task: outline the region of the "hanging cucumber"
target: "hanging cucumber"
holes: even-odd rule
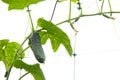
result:
[[[29,44],[33,52],[35,57],[40,63],[44,63],[45,61],[45,55],[41,44],[41,40],[39,35],[36,31],[32,33],[29,38]]]

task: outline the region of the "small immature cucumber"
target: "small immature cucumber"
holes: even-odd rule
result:
[[[29,38],[29,43],[32,50],[36,59],[41,63],[44,63],[45,61],[45,55],[41,44],[41,40],[39,35],[37,31],[36,31],[32,33]]]

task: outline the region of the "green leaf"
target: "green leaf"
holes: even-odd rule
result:
[[[40,64],[29,65],[20,60],[16,60],[14,64],[14,67],[26,70],[27,72],[31,73],[35,80],[45,80],[44,74],[43,73],[39,65]]]
[[[3,49],[4,47],[9,41],[8,39],[2,39],[4,40],[0,40],[0,49]]]
[[[61,42],[59,38],[54,35],[50,34],[49,35],[49,36],[51,43],[53,51],[56,52],[58,49],[60,45],[60,41]]]
[[[68,0],[58,0],[58,2],[61,2],[66,1]],[[76,3],[78,0],[72,0],[70,1]]]
[[[46,43],[49,37],[48,33],[44,31],[40,31],[39,34],[41,38],[41,43],[44,44]]]
[[[8,44],[9,40],[7,39],[2,39],[4,40],[0,40],[0,61],[3,61],[4,59],[4,55],[5,57],[4,53],[4,49],[7,44]]]
[[[45,0],[1,0],[4,2],[8,4],[9,6],[8,5],[8,10],[17,9],[17,10],[21,10],[31,5],[31,4],[35,4],[39,2],[43,1]]]
[[[70,0],[75,3],[79,0]]]
[[[68,0],[58,0],[58,2],[61,2],[66,1]]]
[[[72,53],[72,48],[70,42],[70,40],[66,33],[64,32],[59,28],[51,22],[49,21],[47,21],[41,18],[39,18],[37,22],[38,26],[44,28],[42,29],[46,30],[47,33],[45,34],[48,35],[49,39],[50,38],[53,49],[55,52],[57,50],[60,44],[63,44],[66,49],[71,57]]]
[[[5,47],[4,52],[4,56],[5,56],[3,61],[5,65],[7,71],[9,69],[12,63],[12,62],[17,50],[18,50],[18,48],[20,45],[16,42],[9,42]],[[23,58],[24,54],[23,56],[24,53],[21,53],[23,54],[17,56],[17,59],[20,59],[21,55]]]
[[[4,59],[4,50],[2,48],[0,51],[0,61],[3,61]]]
[[[4,61],[3,62],[6,68],[6,71],[8,71],[12,63],[12,62],[17,50],[18,50],[18,48],[20,45],[16,42],[9,42],[9,40],[7,39],[2,39],[4,40],[0,40],[0,61]],[[17,59],[21,59],[21,57],[24,57],[24,53],[20,54],[17,56]],[[19,50],[22,51],[22,49]]]
[[[58,49],[60,45],[60,39],[53,35],[48,33],[49,32],[42,31],[38,32],[40,33],[41,39],[42,44],[45,44],[46,43],[48,39],[50,39],[53,51],[56,52]]]

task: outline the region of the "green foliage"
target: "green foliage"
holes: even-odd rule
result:
[[[58,0],[58,2],[61,2],[66,1],[68,0]],[[75,3],[76,2],[79,0],[70,0]]]
[[[45,31],[39,34],[43,35],[41,37],[43,43],[45,43],[48,38],[50,38],[50,39],[52,46],[53,50],[56,51],[57,51],[58,48],[60,44],[63,44],[64,46],[68,52],[71,57],[73,51],[72,50],[71,43],[70,45],[70,40],[66,33],[64,32],[59,28],[51,22],[49,21],[47,21],[41,18],[39,18],[37,22],[38,26],[44,28],[42,29],[46,30],[46,33]]]
[[[4,50],[5,46],[8,44],[9,40],[7,39],[3,39],[5,40],[0,40],[0,61],[4,61],[4,55],[5,57]]]
[[[39,31],[41,38],[41,43],[44,44],[45,44],[48,39],[50,39],[53,51],[56,52],[58,49],[61,43],[58,37],[49,33],[50,32],[42,31],[40,33]]]
[[[99,10],[98,10],[99,12],[98,13],[90,14],[83,14],[82,8],[80,0],[70,0],[71,1],[70,3],[69,16],[68,14],[69,18],[70,19],[60,22],[56,25],[49,21],[45,20],[41,18],[38,19],[37,24],[40,28],[43,28],[40,30],[38,30],[37,37],[36,37],[32,35],[28,36],[23,42],[24,43],[20,44],[16,42],[9,42],[9,40],[7,39],[0,40],[0,61],[4,61],[3,62],[6,68],[6,80],[10,79],[9,78],[10,73],[13,66],[19,69],[23,69],[28,73],[29,73],[33,76],[35,80],[45,80],[45,78],[41,69],[39,65],[40,64],[36,64],[30,65],[22,61],[21,62],[21,58],[24,58],[24,51],[31,47],[33,52],[34,52],[35,56],[39,62],[43,63],[45,58],[45,56],[42,48],[41,43],[44,44],[46,43],[48,39],[50,39],[51,45],[54,52],[56,52],[61,44],[64,46],[70,56],[72,56],[72,52],[73,52],[70,42],[70,40],[66,33],[61,30],[57,25],[60,24],[64,24],[62,23],[68,22],[70,23],[72,28],[77,32],[78,31],[74,29],[74,23],[80,19],[80,17],[90,16],[101,15],[102,15],[107,18],[115,20],[114,19],[114,17],[112,17],[113,12],[114,13],[120,13],[120,12],[112,11],[111,3],[110,0],[108,0],[109,8],[110,11],[108,12],[103,12],[104,0],[98,0],[103,2],[102,3],[101,6],[97,6]],[[8,4],[8,10],[14,10],[12,9],[19,10],[23,10],[24,8],[28,8],[28,11],[27,11],[29,14],[30,26],[32,26],[32,28],[31,30],[33,33],[34,34],[34,26],[32,20],[31,14],[30,13],[29,6],[33,4],[36,4],[42,1],[46,1],[44,0],[1,0],[5,3]],[[76,17],[75,18],[71,18],[72,9],[71,8],[71,2],[73,3],[77,3],[78,7],[78,10],[80,10],[80,14]],[[27,41],[25,40],[29,39],[30,43],[28,47],[23,50],[22,45]],[[53,14],[51,17],[53,17],[57,4],[56,2],[54,7]],[[58,0],[56,1],[61,2],[68,1],[68,0]],[[70,22],[74,20],[74,22]],[[107,15],[110,14],[110,16]],[[38,37],[39,35],[40,39]],[[42,59],[41,57],[42,55]]]
[[[21,10],[31,5],[31,4],[35,4],[39,2],[43,1],[45,0],[1,0],[4,2],[8,4],[9,5],[8,10],[17,9],[17,10]]]
[[[14,57],[16,53],[19,46],[19,44],[15,42],[12,42],[8,43],[5,47],[4,52],[5,58],[4,62],[6,65],[6,66],[7,71],[10,67],[12,63]],[[21,56],[24,57],[21,55],[20,55],[15,59],[20,59]],[[20,56],[20,57],[19,58],[19,56]]]
[[[9,40],[5,39],[4,40],[0,40],[0,61],[3,61],[5,65],[6,69],[6,70],[10,70],[9,69],[11,65],[15,55],[17,52],[18,48],[20,45],[16,42],[9,42]],[[17,55],[17,58],[15,59],[21,59],[21,57],[24,57],[24,53]],[[22,50],[23,49],[19,50],[22,51]]]
[[[58,0],[58,2],[62,2],[67,0]]]
[[[35,55],[35,56],[39,62],[43,63],[45,59],[45,55],[42,54],[44,54],[41,43],[44,44],[46,43],[49,38],[52,46],[53,51],[56,52],[61,44],[64,46],[70,56],[71,56],[73,51],[70,42],[70,40],[66,33],[64,32],[57,26],[51,22],[43,19],[41,18],[39,18],[37,22],[38,26],[42,28],[42,30],[38,31],[37,35],[41,38],[38,39],[38,37],[34,36],[31,37],[31,35],[26,38],[23,42],[22,44],[20,44],[16,42],[9,42],[9,40],[7,39],[0,40],[0,61],[4,61],[3,62],[6,68],[6,75],[5,73],[6,80],[8,80],[12,67],[15,67],[19,69],[23,69],[27,72],[31,74],[34,78],[36,80],[45,80],[44,74],[43,73],[39,65],[40,64],[36,64],[30,65],[22,61],[21,62],[21,58],[24,58],[25,53],[24,52],[25,50],[29,48],[30,47],[28,47],[24,49],[22,48],[23,44],[25,43],[28,38],[30,42],[30,44],[29,45],[34,53]],[[45,0],[1,0],[5,3],[8,4],[8,10],[24,10],[22,9],[26,8],[30,9],[29,8],[30,5],[39,3],[40,2]],[[29,15],[29,17],[31,21],[31,24],[33,24],[32,22],[31,16],[29,11],[28,9]],[[62,2],[67,0],[58,0],[58,2]],[[72,2],[76,2],[79,0],[71,0]],[[31,26],[35,27],[33,25]],[[34,35],[34,32],[33,33]]]
[[[75,3],[76,2],[79,0],[70,0]]]
[[[21,69],[25,69],[28,73],[31,73],[35,80],[45,80],[45,78],[41,69],[39,66],[39,64],[29,65],[25,63],[22,61],[21,60],[21,56],[23,58],[24,57],[24,53],[22,52],[23,50],[21,47],[20,51],[18,51],[20,46],[17,42],[9,42],[9,40],[7,39],[2,39],[4,40],[0,40],[0,61],[4,61],[3,62],[6,68],[7,74],[6,75],[10,74],[8,72],[10,68],[14,58],[15,58],[14,65],[14,67]],[[18,54],[16,58],[15,57],[16,54]]]
[[[35,80],[45,80],[45,78],[41,69],[39,65],[40,64],[29,65],[20,60],[16,60],[14,64],[15,67],[21,69],[23,69],[30,73],[31,73]]]
[[[48,33],[45,31],[40,31],[39,34],[41,37],[41,43],[44,45],[47,41],[49,37],[49,33]]]

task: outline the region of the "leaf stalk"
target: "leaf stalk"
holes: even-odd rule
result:
[[[34,27],[31,14],[30,11],[32,11],[28,8],[30,7],[27,7],[27,10],[30,22],[31,26],[32,33],[33,31],[34,33]]]

